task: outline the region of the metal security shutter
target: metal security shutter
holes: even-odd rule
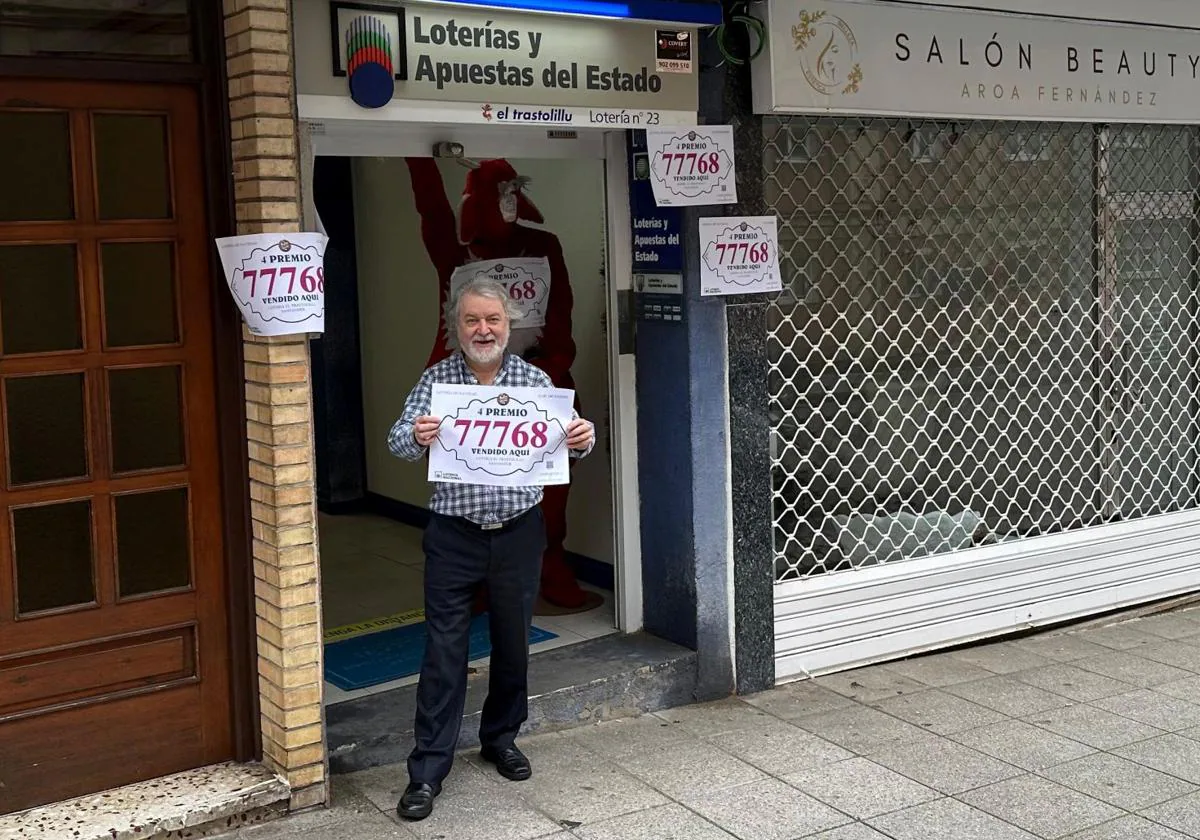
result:
[[[766,200],[779,219],[785,289],[769,308],[776,569],[776,668],[779,679],[827,671],[1195,589],[1200,571],[1200,501],[1196,479],[1197,435],[1197,133],[1191,128],[813,118],[766,118]]]

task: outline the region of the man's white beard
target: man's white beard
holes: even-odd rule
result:
[[[485,349],[477,348],[473,341],[467,342],[463,349],[464,355],[471,361],[480,365],[489,365],[493,364],[501,359],[507,347],[508,339],[507,334],[503,341],[497,340]]]

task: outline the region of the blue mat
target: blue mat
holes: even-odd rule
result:
[[[412,624],[325,644],[324,679],[343,690],[350,691],[365,688],[419,673],[425,647],[426,635],[425,622]],[[474,617],[470,625],[469,660],[476,660],[490,655],[491,647],[487,613]],[[530,645],[558,637],[554,633],[532,626],[529,638]]]

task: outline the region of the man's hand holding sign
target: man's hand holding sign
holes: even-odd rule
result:
[[[489,689],[480,724],[481,755],[509,780],[529,779],[532,768],[513,741],[527,715],[528,639],[547,535],[542,512],[543,486],[569,482],[568,459],[586,456],[595,445],[594,425],[575,415],[573,390],[555,388],[547,373],[507,351],[511,321],[522,314],[509,290],[493,279],[472,279],[453,293],[447,320],[456,328],[457,352],[426,370],[406,401],[404,412],[389,434],[389,448],[397,456],[413,462],[429,454],[429,476],[435,487],[424,537],[426,646],[418,688],[413,750],[408,759],[409,783],[397,807],[400,816],[414,821],[428,817],[452,764],[464,708],[472,600],[481,585],[489,591],[489,630],[492,647]]]
[[[567,445],[570,450],[581,452],[586,452],[591,448],[594,442],[594,428],[591,422],[576,417],[567,427]]]
[[[429,447],[437,437],[441,422],[440,418],[424,415],[416,418],[414,425],[414,436],[419,445],[425,447]]]

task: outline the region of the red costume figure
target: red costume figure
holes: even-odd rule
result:
[[[406,158],[418,213],[421,218],[423,242],[439,277],[439,316],[437,337],[428,361],[431,366],[453,353],[445,315],[455,271],[468,263],[519,258],[544,258],[549,264],[550,275],[544,327],[522,329],[518,322],[510,334],[510,349],[547,373],[556,388],[575,389],[570,370],[576,355],[571,323],[573,299],[569,278],[559,241],[553,234],[519,224],[518,219],[541,224],[544,217],[521,191],[526,182],[506,160],[486,160],[468,173],[458,222],[448,199],[435,158]],[[545,486],[542,505],[548,537],[541,573],[541,595],[547,601],[560,607],[577,608],[588,600],[565,559],[566,511],[570,484]]]

